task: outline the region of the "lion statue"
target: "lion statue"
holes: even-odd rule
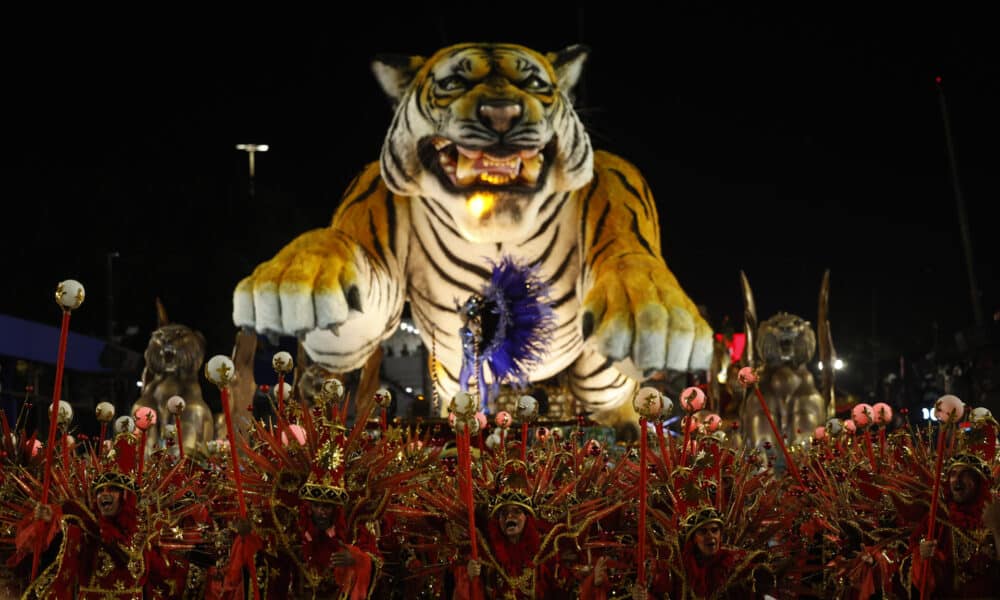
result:
[[[745,364],[755,368],[759,379],[757,383],[777,427],[785,440],[792,444],[808,441],[813,434],[816,427],[825,423],[834,408],[832,397],[832,361],[833,351],[827,318],[829,275],[827,270],[821,285],[819,308],[821,359],[824,363],[823,393],[816,385],[808,364],[817,352],[817,335],[810,322],[797,315],[781,311],[756,326],[755,302],[745,273],[740,273],[746,307],[747,357]],[[745,395],[740,411],[741,433],[749,444],[759,448],[766,442],[775,442],[773,431],[755,393],[750,392]],[[733,384],[737,384],[737,377],[730,377]]]
[[[266,334],[298,335],[312,359],[339,374],[358,368],[398,326],[407,301],[427,348],[435,336],[438,352],[430,367],[440,398],[451,399],[463,386],[462,316],[457,307],[491,281],[491,266],[509,258],[533,266],[548,289],[555,322],[544,356],[527,374],[531,383],[561,375],[595,420],[615,425],[638,422],[631,400],[643,377],[656,370],[705,371],[714,351],[711,329],[663,259],[656,201],[639,170],[621,157],[593,149],[586,130],[572,104],[572,92],[590,50],[580,45],[545,54],[515,44],[467,43],[443,48],[431,56],[381,56],[372,65],[376,78],[396,107],[378,161],[367,164],[348,186],[330,226],[304,232],[237,284],[233,298],[234,325]],[[494,374],[486,368],[484,383],[494,382]]]
[[[205,444],[215,437],[214,418],[208,404],[204,401],[199,379],[206,349],[206,342],[202,334],[184,325],[170,323],[162,304],[157,299],[158,328],[152,333],[144,353],[145,365],[142,375],[142,393],[132,408],[132,415],[139,407],[151,407],[157,412],[157,423],[147,431],[146,450],[147,454],[160,447],[160,442],[165,437],[166,425],[176,423],[176,417],[167,410],[167,401],[174,396],[181,396],[185,402],[185,408],[180,414],[182,442],[185,453],[190,456],[204,455],[207,449]]]

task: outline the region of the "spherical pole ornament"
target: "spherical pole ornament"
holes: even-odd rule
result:
[[[142,431],[146,431],[151,427],[157,423],[157,414],[155,410],[149,407],[140,407],[135,410],[135,424],[138,429]]]
[[[229,385],[233,380],[235,376],[235,368],[232,360],[228,357],[224,355],[215,355],[205,364],[205,374],[207,379],[217,386],[222,387]]]
[[[293,388],[289,383],[283,381],[280,385],[275,385],[271,390],[274,397],[276,398],[278,397],[279,389],[280,387],[281,396],[284,400],[290,398]]]
[[[814,440],[824,440],[827,436],[827,432],[826,427],[822,426],[816,426],[814,433]]]
[[[494,430],[485,440],[485,444],[488,449],[493,449],[500,445],[502,441],[498,432]]]
[[[949,423],[954,423],[959,421],[964,411],[964,403],[956,396],[948,394],[940,397],[935,404],[935,416],[939,421]]]
[[[859,403],[852,408],[852,418],[856,425],[860,427],[864,427],[870,424],[874,419],[874,411],[872,406],[866,403]]]
[[[661,412],[660,417],[666,419],[673,413],[674,407],[674,403],[672,399],[666,396],[661,394]]]
[[[185,400],[180,396],[175,395],[169,398],[167,402],[167,408],[170,413],[174,415],[178,415],[183,412],[186,406]]]
[[[114,427],[115,433],[133,433],[136,429],[136,424],[133,418],[129,416],[122,416],[115,420]]]
[[[339,402],[344,396],[344,387],[341,381],[335,378],[325,379],[322,385],[320,395],[328,401],[335,401]]]
[[[58,305],[65,310],[73,310],[79,307],[83,303],[85,296],[85,291],[83,285],[75,280],[69,279],[59,283],[55,294],[55,298]]]
[[[536,399],[529,395],[522,395],[518,400],[517,406],[518,416],[524,421],[531,421],[537,416],[538,404]]]
[[[389,407],[391,403],[392,399],[391,392],[385,388],[381,388],[374,393],[374,399],[376,403],[379,407],[384,409]]]
[[[975,423],[980,423],[987,422],[993,419],[992,414],[990,410],[984,407],[976,407],[971,412],[971,420]]]
[[[840,419],[834,418],[827,421],[825,428],[825,433],[828,433],[832,435],[839,435],[844,429],[844,424]]]
[[[477,407],[477,404],[471,394],[465,391],[457,392],[452,401],[451,410],[459,416],[468,418],[467,417],[471,416]]]
[[[747,366],[742,368],[738,371],[737,378],[738,382],[745,387],[746,387],[755,383],[759,380],[759,377],[752,367]]]
[[[115,408],[112,403],[104,401],[98,404],[95,409],[95,415],[97,420],[102,423],[109,423],[114,418]]]
[[[857,425],[855,421],[851,419],[846,419],[843,423],[844,430],[849,434],[853,435],[857,429]]]
[[[707,415],[704,421],[704,426],[706,430],[710,433],[714,432],[719,429],[722,422],[721,417],[717,414],[714,413]]]
[[[681,406],[685,411],[692,412],[696,412],[700,410],[704,407],[706,398],[705,397],[704,391],[697,387],[692,386],[685,389],[682,393],[680,399]]]
[[[876,425],[887,425],[891,422],[893,414],[891,406],[884,402],[880,402],[872,405],[874,416],[873,420]]]
[[[633,407],[640,416],[645,419],[650,419],[656,417],[661,413],[662,405],[662,395],[656,388],[650,387],[643,387],[637,391],[632,401]]]
[[[274,354],[272,361],[272,365],[275,371],[282,374],[290,372],[294,368],[294,363],[291,354],[285,350]]]
[[[501,411],[496,414],[495,418],[495,422],[496,426],[502,429],[508,429],[512,423],[512,418],[509,412],[505,411]]]
[[[73,416],[73,410],[71,405],[66,401],[60,399],[58,409],[58,425],[65,428],[72,422]]]

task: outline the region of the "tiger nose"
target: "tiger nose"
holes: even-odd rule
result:
[[[506,133],[520,119],[522,112],[521,105],[515,102],[503,100],[499,101],[491,101],[481,103],[478,110],[480,120],[487,126],[498,133]]]

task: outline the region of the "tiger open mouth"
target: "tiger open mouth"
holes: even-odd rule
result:
[[[508,147],[472,148],[458,144],[446,138],[436,136],[423,143],[420,154],[426,166],[433,171],[454,189],[520,187],[532,190],[537,188],[545,173],[550,162],[553,144],[543,147],[524,148]]]

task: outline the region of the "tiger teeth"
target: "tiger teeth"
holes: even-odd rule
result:
[[[478,173],[475,167],[475,160],[466,156],[465,154],[459,154],[455,174],[457,181],[460,185],[469,185],[475,181]]]
[[[534,184],[537,180],[541,171],[543,160],[543,154],[536,154],[535,156],[522,160],[522,166],[519,175],[520,179],[530,184]]]
[[[438,137],[433,139],[432,144],[435,150],[439,151],[448,146],[452,144],[452,142],[445,138]]]

